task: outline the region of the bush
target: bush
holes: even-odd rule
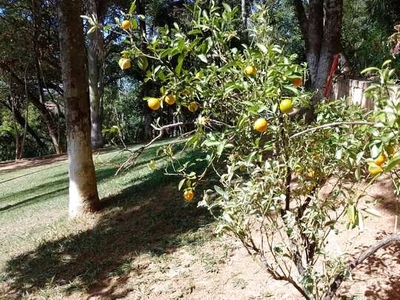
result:
[[[384,171],[393,171],[399,159],[394,156],[388,163],[386,157],[391,157],[387,147],[399,143],[399,104],[393,104],[393,116],[386,118],[387,112],[366,115],[359,107],[350,107],[343,101],[325,101],[319,104],[316,118],[310,126],[301,119],[302,108],[307,107],[312,95],[301,86],[306,74],[305,65],[294,64],[295,56],[286,54],[271,38],[265,7],[257,7],[251,18],[249,29],[249,45],[239,40],[237,10],[225,5],[218,7],[212,2],[207,10],[195,4],[192,11],[193,17],[191,30],[185,33],[179,26],[159,28],[158,33],[148,44],[145,51],[132,44],[122,55],[137,60],[147,72],[147,80],[159,81],[163,86],[159,98],[163,107],[166,95],[174,95],[178,104],[176,114],[187,109],[195,116],[195,134],[188,139],[186,146],[203,150],[207,168],[201,173],[189,172],[188,168],[199,161],[181,165],[176,168],[184,177],[178,188],[184,189],[185,200],[192,201],[194,191],[198,194],[199,184],[215,175],[219,181],[213,188],[205,190],[199,205],[208,207],[220,221],[219,231],[225,231],[235,236],[255,259],[259,260],[275,279],[288,281],[307,299],[331,299],[343,280],[357,264],[348,266],[344,256],[335,256],[326,250],[327,237],[344,229],[343,224],[350,228],[362,228],[365,212],[358,209],[357,204],[362,193],[355,187],[363,180],[373,180]],[[389,79],[371,90],[381,108],[389,103],[383,88]],[[394,74],[389,70],[371,69],[387,77]],[[385,155],[382,162],[374,158],[380,154]],[[136,20],[132,9],[130,19]],[[173,157],[170,149],[166,153]]]

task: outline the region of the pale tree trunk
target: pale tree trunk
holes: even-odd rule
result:
[[[241,16],[243,28],[246,29],[247,27],[247,15],[246,0],[241,0]]]
[[[99,201],[96,182],[94,166],[92,156],[90,134],[90,115],[88,93],[88,83],[85,68],[85,63],[86,59],[85,54],[82,20],[80,16],[82,13],[82,0],[60,0],[58,8],[60,27],[60,46],[62,73],[66,114],[67,137],[69,164],[69,213],[71,217],[75,217],[85,213],[93,212],[99,208]]]
[[[89,44],[87,49],[88,57],[89,90],[91,125],[91,140],[92,148],[95,149],[103,147],[104,143],[102,132],[101,100],[102,96],[102,92],[100,88],[102,85],[102,71],[104,48],[104,44],[102,32],[97,30],[88,35]],[[101,16],[98,14],[97,0],[89,0],[87,12],[89,16],[95,15],[99,21]]]

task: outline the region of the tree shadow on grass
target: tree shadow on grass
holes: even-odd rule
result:
[[[10,297],[16,297],[45,288],[69,287],[70,291],[76,290],[84,292],[96,288],[94,293],[110,299],[121,296],[125,292],[116,292],[115,286],[122,282],[113,282],[110,273],[118,271],[136,256],[142,253],[149,253],[154,256],[158,256],[175,251],[182,243],[180,235],[195,231],[200,227],[210,223],[212,219],[207,211],[203,209],[198,209],[194,203],[188,204],[182,200],[181,193],[177,191],[177,185],[176,178],[166,177],[162,171],[154,171],[151,175],[142,177],[140,181],[124,190],[119,194],[104,200],[104,209],[98,222],[92,229],[54,241],[46,242],[36,249],[9,260],[6,267],[6,276],[10,289],[7,293]],[[126,275],[118,278],[123,281]]]

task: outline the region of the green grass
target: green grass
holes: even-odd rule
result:
[[[68,201],[68,189],[67,162],[57,162],[52,164],[0,173],[0,257],[0,280],[8,281],[4,292],[10,297],[18,298],[24,294],[55,298],[55,293],[63,296],[76,291],[85,292],[94,284],[103,280],[109,276],[119,275],[135,271],[139,266],[131,264],[132,260],[143,255],[154,257],[160,257],[178,248],[192,243],[198,246],[212,237],[211,231],[206,228],[212,222],[208,212],[197,208],[195,203],[185,203],[182,199],[181,192],[176,189],[180,177],[164,176],[165,158],[157,155],[158,146],[170,142],[167,140],[147,149],[139,158],[135,166],[118,176],[113,176],[119,165],[127,156],[117,151],[105,152],[94,156],[99,194],[106,208],[94,216],[71,220],[67,217]],[[152,160],[156,161],[158,167],[154,170],[149,169],[147,163]],[[196,158],[196,153],[186,153],[186,158]],[[0,284],[0,297],[2,291]]]

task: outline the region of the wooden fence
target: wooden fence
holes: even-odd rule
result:
[[[331,98],[334,99],[347,98],[349,104],[357,104],[362,106],[369,110],[374,110],[375,106],[373,100],[368,98],[365,93],[366,88],[371,85],[374,81],[365,80],[343,79],[337,79],[333,84],[331,91]],[[390,88],[390,99],[398,101],[398,97],[400,92],[400,85],[391,85]]]

